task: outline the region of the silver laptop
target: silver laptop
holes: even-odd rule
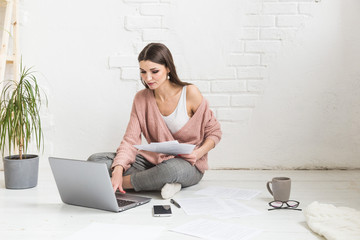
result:
[[[149,202],[152,199],[150,198],[127,194],[122,194],[119,192],[114,193],[106,163],[100,163],[77,160],[59,158],[49,157],[50,164],[62,201],[68,204],[111,211],[116,212],[120,212]]]

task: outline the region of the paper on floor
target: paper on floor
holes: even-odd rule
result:
[[[260,214],[260,212],[245,205],[240,203],[237,200],[229,199],[205,198],[188,198],[184,199],[177,199],[177,201],[181,206],[187,215],[211,215],[220,218],[229,218],[247,216],[252,215],[256,215]]]
[[[250,200],[262,192],[258,190],[241,189],[239,188],[222,187],[216,186],[211,186],[195,192],[196,194],[201,195],[217,197],[224,198],[239,199],[246,200]]]
[[[92,240],[106,239],[110,239],[119,238],[115,236],[121,236],[121,239],[145,239],[149,240],[154,239],[158,239],[158,238],[164,229],[163,227],[153,226],[145,226],[141,225],[141,227],[134,225],[112,224],[93,222],[93,223],[69,236],[63,239],[66,240],[77,240],[81,239]],[[138,229],[141,228],[141,231]]]
[[[187,223],[178,227],[174,228],[170,230],[176,232],[201,238],[213,240],[221,240],[225,239],[232,240],[244,240],[249,239],[261,233],[263,230],[249,228],[241,226],[237,224],[227,223],[216,221],[204,219],[199,219]]]
[[[177,201],[180,205],[187,215],[208,215],[219,214],[225,212],[230,212],[231,208],[226,205],[222,200],[213,198],[187,198],[185,199],[177,199]]]
[[[222,201],[227,205],[227,207],[231,209],[231,211],[230,212],[226,212],[216,213],[212,215],[214,216],[223,219],[228,218],[245,217],[243,216],[257,215],[262,214],[261,212],[255,209],[249,207],[245,205],[240,203],[236,200],[230,199],[226,199]]]

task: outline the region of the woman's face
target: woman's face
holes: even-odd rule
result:
[[[169,81],[167,75],[168,77],[169,70],[163,65],[152,62],[148,60],[144,61],[140,61],[139,63],[140,67],[140,73],[142,80],[146,83],[149,88],[153,90],[157,88],[164,83],[164,82]]]

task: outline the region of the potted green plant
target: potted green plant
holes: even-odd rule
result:
[[[45,92],[43,98],[35,75],[31,68],[22,67],[20,63],[20,74],[18,82],[12,80],[4,82],[0,97],[0,149],[2,153],[4,165],[5,187],[9,189],[23,189],[35,187],[37,185],[38,177],[39,156],[34,154],[26,154],[31,139],[35,138],[38,151],[43,147],[43,134],[41,126],[40,113],[40,107],[45,100],[47,106],[47,98]],[[8,149],[9,156],[4,157],[4,152]],[[12,155],[13,149],[18,154]]]

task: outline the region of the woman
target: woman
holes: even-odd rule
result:
[[[195,185],[201,180],[206,169],[208,169],[207,154],[221,139],[221,132],[220,125],[209,108],[208,103],[203,97],[197,87],[182,81],[178,78],[172,56],[169,50],[165,45],[158,43],[149,43],[141,52],[138,57],[141,79],[145,89],[138,92],[134,99],[129,122],[123,140],[115,153],[105,153],[95,154],[90,157],[88,161],[106,162],[111,172],[113,189],[125,193],[124,189],[132,189],[138,191],[161,190],[161,194],[164,199],[170,198],[184,187]],[[133,145],[141,145],[141,133],[149,143],[178,140],[179,143],[185,143],[197,145],[192,153],[175,156],[144,151],[138,151]]]

